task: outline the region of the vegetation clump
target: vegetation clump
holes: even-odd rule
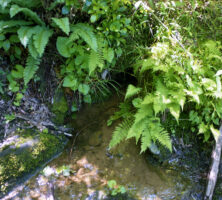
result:
[[[56,0],[52,2],[43,0],[32,1],[4,0],[0,2],[0,45],[2,56],[10,60],[11,66],[0,68],[0,74],[7,75],[7,80],[0,81],[0,93],[11,91],[14,95],[14,105],[18,106],[27,88],[39,81],[37,73],[45,56],[54,55],[58,60],[53,69],[57,78],[57,87],[64,87],[69,106],[64,108],[63,113],[69,108],[73,112],[77,111],[81,103],[95,103],[95,97],[107,96],[113,89],[117,90],[115,75],[120,73],[134,77],[134,82],[128,84],[124,102],[120,105],[120,109],[109,121],[110,125],[114,119],[122,119],[121,123],[117,126],[110,144],[111,148],[126,139],[135,138],[136,142],[141,141],[141,153],[154,145],[160,145],[172,151],[170,131],[165,128],[163,123],[170,115],[180,127],[181,113],[185,113],[191,124],[191,132],[202,136],[204,142],[212,141],[213,135],[216,140],[219,133],[220,122],[222,114],[221,59],[222,55],[221,20],[221,2],[216,0],[204,1],[197,0],[169,1],[102,0],[97,1],[93,0],[80,1],[62,0]],[[60,105],[56,104],[56,109],[60,109]],[[63,121],[64,116],[58,120]]]

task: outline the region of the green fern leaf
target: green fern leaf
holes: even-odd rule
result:
[[[114,52],[112,48],[104,48],[103,53],[105,61],[106,60],[110,63],[111,63],[114,57]]]
[[[118,144],[125,139],[126,139],[126,138],[128,134],[128,132],[132,124],[132,121],[130,119],[126,119],[124,120],[118,125],[116,127],[111,140],[109,146],[111,148],[112,148]]]
[[[125,97],[125,100],[137,94],[141,91],[141,88],[137,88],[134,86],[130,84],[127,89]]]
[[[35,34],[33,38],[34,40],[34,45],[36,49],[39,54],[40,58],[43,55],[45,48],[49,40],[49,39],[53,33],[53,31],[49,29],[42,27],[39,26],[35,29],[37,33]]]
[[[140,106],[136,114],[135,115],[135,123],[136,123],[147,117],[152,117],[153,115],[153,109],[152,104],[144,104],[140,105]]]
[[[58,37],[57,40],[56,44],[58,52],[63,56],[63,57],[68,58],[71,56],[70,50],[68,42],[69,42],[69,38],[65,37]]]
[[[180,115],[180,105],[175,103],[172,103],[167,106],[169,108],[170,112],[174,117],[177,121],[177,123]]]
[[[33,38],[31,38],[29,42],[28,47],[29,52],[33,58],[37,59],[39,56],[39,55],[34,45]]]
[[[36,31],[32,28],[34,27],[23,26],[17,31],[18,35],[18,36],[20,40],[24,47],[26,47],[30,39],[35,32]]]
[[[76,24],[71,27],[72,32],[78,35],[87,43],[90,47],[91,48],[95,51],[97,52],[98,47],[96,35],[94,33],[92,28],[85,24],[81,23],[77,24]]]
[[[36,13],[31,10],[27,8],[22,8],[17,5],[12,5],[10,9],[10,16],[11,18],[15,16],[16,15],[21,12],[24,13],[25,16],[29,17],[38,24],[41,25],[45,25],[45,24],[39,17]]]
[[[25,85],[27,85],[29,82],[31,80],[38,69],[40,62],[40,60],[38,59],[33,58],[32,56],[28,56],[26,63],[26,66],[24,70],[23,75]]]
[[[152,132],[152,138],[154,142],[158,141],[161,145],[165,147],[171,151],[172,151],[172,145],[168,132],[162,128],[160,123],[155,123],[151,122],[150,125],[151,123],[150,129]]]
[[[68,35],[69,35],[70,29],[69,20],[66,16],[65,18],[59,18],[61,19],[56,18],[52,18],[52,19],[59,28]]]
[[[35,1],[31,0],[24,0],[26,1],[22,0],[10,0],[11,2],[18,5],[22,7],[31,8],[37,8],[41,6],[42,4],[41,0],[33,0]]]
[[[10,20],[8,21],[0,21],[0,32],[5,29],[11,28],[15,27],[29,25],[33,23],[31,22],[29,22],[21,20]]]
[[[133,137],[135,137],[136,141],[136,143],[138,142],[142,135],[142,134],[146,128],[147,124],[147,118],[144,118],[139,121],[137,122],[134,121],[134,123],[129,130],[127,137],[127,139],[129,139]]]
[[[101,69],[102,69],[104,65],[103,62],[103,60],[99,53],[95,52],[96,51],[92,50],[89,56],[88,63],[89,70],[89,74],[92,74],[95,70],[98,65]]]
[[[141,142],[141,153],[146,151],[152,144],[152,138],[150,133],[149,130],[146,129],[146,131],[143,135],[142,133]]]

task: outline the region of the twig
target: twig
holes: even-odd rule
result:
[[[87,128],[91,125],[96,123],[96,121],[92,122],[87,125],[81,129],[81,130],[77,132],[73,140],[73,141],[70,151],[70,158],[72,156],[73,148],[77,139],[78,136]]]

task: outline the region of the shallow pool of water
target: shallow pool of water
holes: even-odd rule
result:
[[[107,120],[110,116],[118,108],[118,98],[114,97],[106,103],[96,105],[86,106],[77,114],[76,119],[71,121],[74,127],[78,136],[73,138],[66,150],[57,158],[48,164],[44,171],[31,179],[25,186],[16,199],[47,199],[70,200],[106,199],[108,194],[112,190],[107,187],[107,183],[111,180],[115,180],[116,184],[115,189],[123,186],[128,194],[116,199],[166,200],[179,200],[192,186],[189,178],[182,176],[180,172],[160,167],[149,163],[143,154],[141,156],[139,147],[136,145],[134,140],[127,141],[113,150],[109,150],[108,147],[112,134],[116,124],[114,124],[110,127],[107,127]]]

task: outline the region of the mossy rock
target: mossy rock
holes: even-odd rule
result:
[[[51,108],[52,112],[56,115],[54,119],[55,122],[59,124],[62,124],[64,121],[64,119],[68,110],[68,106],[67,101],[64,94],[63,90],[59,88],[60,89],[57,89],[54,96],[54,100],[53,104]]]
[[[49,133],[42,133],[38,131],[34,130],[23,130],[16,133],[10,143],[5,142],[5,146],[4,144],[0,146],[0,197],[7,193],[10,189],[22,180],[26,176],[31,174],[35,171],[54,156],[60,152],[63,148],[65,144],[66,139],[62,136],[58,137]]]

